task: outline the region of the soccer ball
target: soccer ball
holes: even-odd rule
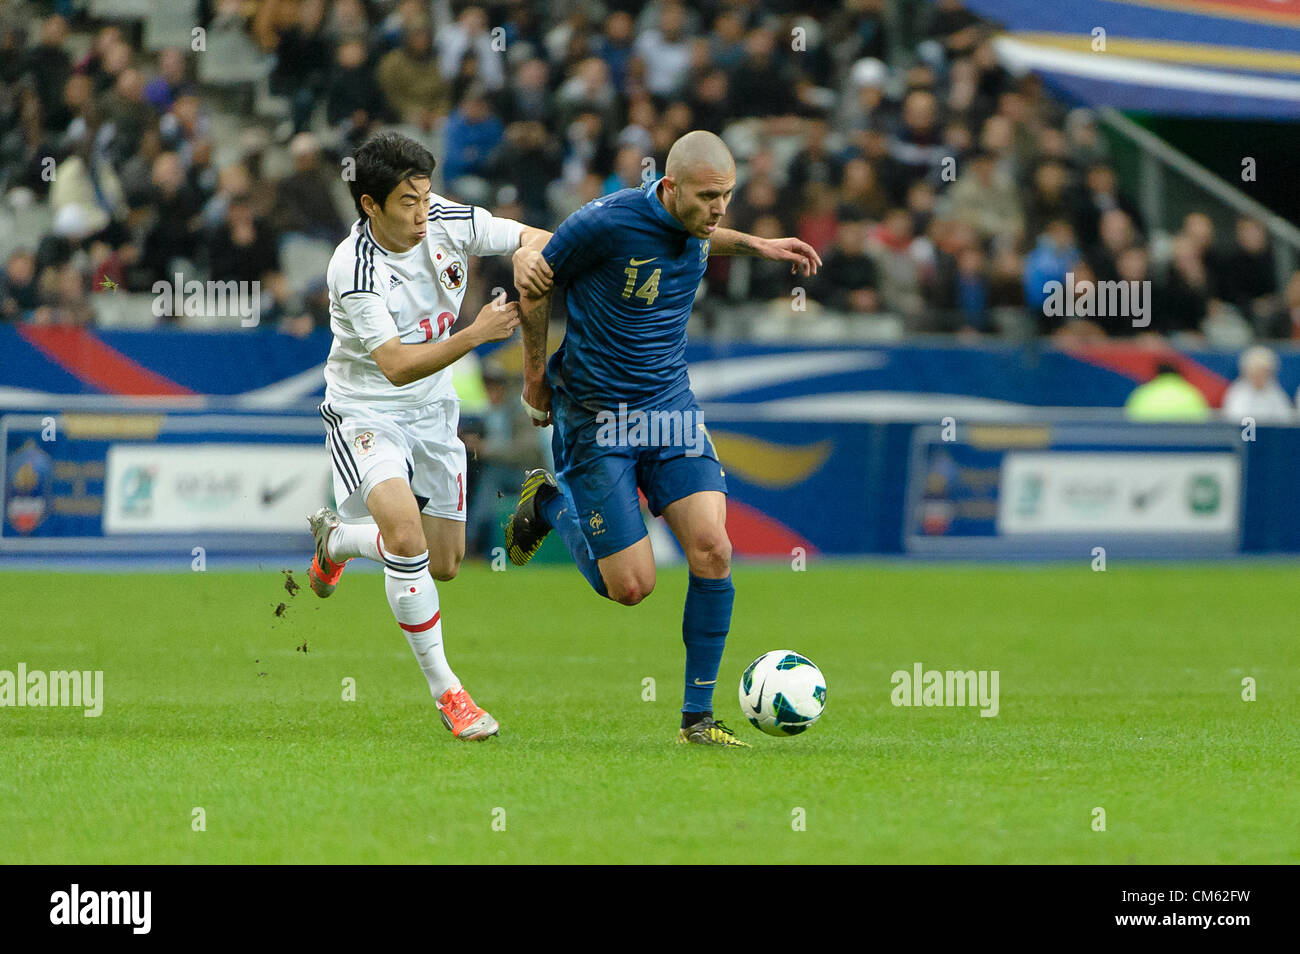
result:
[[[776,650],[764,654],[752,662],[744,671],[739,685],[739,700],[742,712],[755,727],[770,735],[794,735],[803,732],[821,717],[826,701],[826,681],[819,668],[803,655],[789,650]]]

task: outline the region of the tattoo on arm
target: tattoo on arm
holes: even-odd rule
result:
[[[547,354],[547,339],[552,300],[552,296],[549,294],[540,298],[521,296],[521,323],[523,330],[524,364],[525,380],[539,380],[544,374]]]
[[[755,255],[760,254],[756,237],[751,235],[730,229],[718,229],[710,243],[712,253],[720,255]]]

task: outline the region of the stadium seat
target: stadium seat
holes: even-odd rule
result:
[[[227,331],[236,330],[240,327],[239,318],[230,316],[203,313],[192,315],[181,315],[176,320],[177,326],[186,331]]]
[[[260,78],[254,85],[254,111],[258,116],[269,119],[282,120],[290,117],[292,105],[288,97],[273,94],[270,89],[269,74]]]
[[[41,236],[48,234],[52,228],[53,216],[49,203],[37,203],[15,210],[6,205],[0,205],[0,261],[9,256],[13,251],[24,248],[35,252]]]
[[[207,33],[207,49],[205,55],[197,57],[200,83],[216,86],[254,84],[268,75],[273,66],[274,58],[259,51],[251,39],[241,30],[231,27],[225,28],[214,26]]]
[[[91,16],[99,19],[116,20],[122,19],[135,20],[142,20],[148,18],[154,11],[156,4],[149,0],[90,0],[89,9]]]
[[[170,47],[176,47],[186,50],[190,49],[193,30],[198,21],[197,10],[197,0],[170,0],[166,3],[156,4],[146,4],[149,8],[144,31],[144,43],[147,49],[154,51]]]
[[[154,295],[145,292],[131,293],[119,291],[95,293],[90,298],[95,317],[96,326],[105,329],[136,330],[148,330],[157,326],[161,320],[153,313]]]
[[[292,292],[299,295],[313,282],[319,282],[328,265],[334,250],[334,244],[326,240],[313,239],[300,235],[290,235],[285,237],[280,248],[282,272]]]

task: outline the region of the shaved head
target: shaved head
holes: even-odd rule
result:
[[[665,175],[660,185],[661,196],[665,209],[679,221],[694,236],[705,240],[716,229],[725,211],[735,187],[735,163],[730,151],[722,139],[709,131],[695,130],[679,138],[670,149],[666,162]]]
[[[665,171],[668,176],[678,180],[685,178],[698,171],[710,172],[719,175],[734,173],[734,159],[729,149],[719,136],[704,130],[695,130],[684,135],[673,144],[667,156]]]

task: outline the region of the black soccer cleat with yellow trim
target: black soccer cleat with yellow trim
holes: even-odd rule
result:
[[[748,743],[741,740],[725,725],[711,716],[707,716],[688,727],[680,728],[676,742],[680,744],[689,744],[712,745],[731,747],[753,747]]]
[[[507,556],[514,565],[523,566],[533,557],[552,528],[541,512],[541,505],[553,494],[559,492],[555,477],[545,469],[539,468],[528,471],[525,476],[518,505],[505,531]]]

